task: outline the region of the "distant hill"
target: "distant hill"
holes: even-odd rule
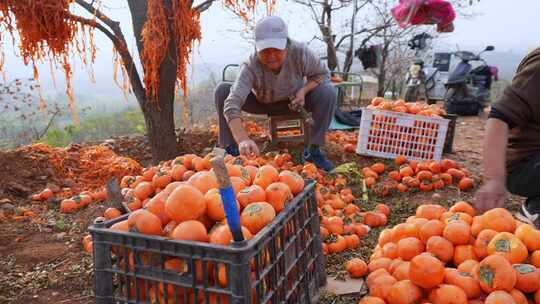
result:
[[[73,84],[77,98],[77,103],[79,107],[90,106],[95,110],[110,111],[124,109],[131,105],[136,105],[136,101],[133,95],[129,95],[129,102],[125,102],[124,98],[121,91],[113,81],[112,75],[109,70],[99,66],[95,71],[96,82],[92,83],[86,73],[79,72],[74,75]],[[195,64],[193,75],[191,65],[188,69],[189,75],[188,79],[191,89],[197,91],[197,87],[203,86],[204,87],[221,82],[223,68],[228,64],[237,64],[242,62],[243,58],[230,58],[221,62],[199,62]],[[524,51],[496,51],[487,53],[483,56],[489,64],[499,67],[499,75],[501,79],[511,80],[519,63],[526,54]],[[43,71],[41,85],[42,83],[44,96],[48,99],[56,100],[65,98],[65,83],[61,74],[56,76],[56,86],[53,86],[49,73]],[[352,71],[364,73],[359,61],[355,60]],[[227,79],[234,79],[237,69],[232,67],[227,75]],[[207,96],[199,98],[211,100],[211,90]]]

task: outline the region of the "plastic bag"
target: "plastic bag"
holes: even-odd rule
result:
[[[440,0],[400,0],[400,4],[393,8],[392,7],[391,13],[401,27],[404,28],[410,25],[431,24],[437,24],[437,30],[440,32],[449,32],[453,31],[453,25],[452,23],[456,17],[455,12],[452,6],[448,1]]]
[[[372,46],[360,48],[355,51],[355,56],[359,58],[362,64],[364,69],[377,68],[381,64],[382,60],[382,47],[379,45],[372,45]]]
[[[498,81],[499,79],[499,70],[498,68],[494,66],[490,66],[490,68],[491,74],[495,81]]]

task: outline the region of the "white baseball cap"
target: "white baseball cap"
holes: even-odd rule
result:
[[[255,30],[255,45],[257,51],[261,51],[268,48],[274,48],[282,50],[286,48],[288,35],[288,31],[286,23],[280,18],[276,16],[268,16],[259,20],[256,25]]]

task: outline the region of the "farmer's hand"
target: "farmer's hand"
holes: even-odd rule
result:
[[[476,192],[475,196],[475,200],[474,204],[479,214],[481,214],[488,210],[496,208],[503,207],[506,197],[507,193],[506,186],[504,180],[498,179],[490,179]]]
[[[248,158],[254,158],[258,156],[259,154],[259,150],[256,144],[253,140],[249,139],[248,139],[241,141],[239,144],[239,150],[240,154]]]
[[[305,94],[306,96],[304,89],[302,88],[296,93],[294,97],[291,101],[290,104],[290,108],[294,110],[295,110],[304,106],[305,102]]]

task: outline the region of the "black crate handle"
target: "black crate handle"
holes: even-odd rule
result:
[[[238,208],[234,192],[225,163],[224,158],[225,151],[216,147],[213,151],[214,156],[210,161],[218,182],[220,189],[219,189],[228,225],[235,242],[242,242],[244,239],[241,228]]]

